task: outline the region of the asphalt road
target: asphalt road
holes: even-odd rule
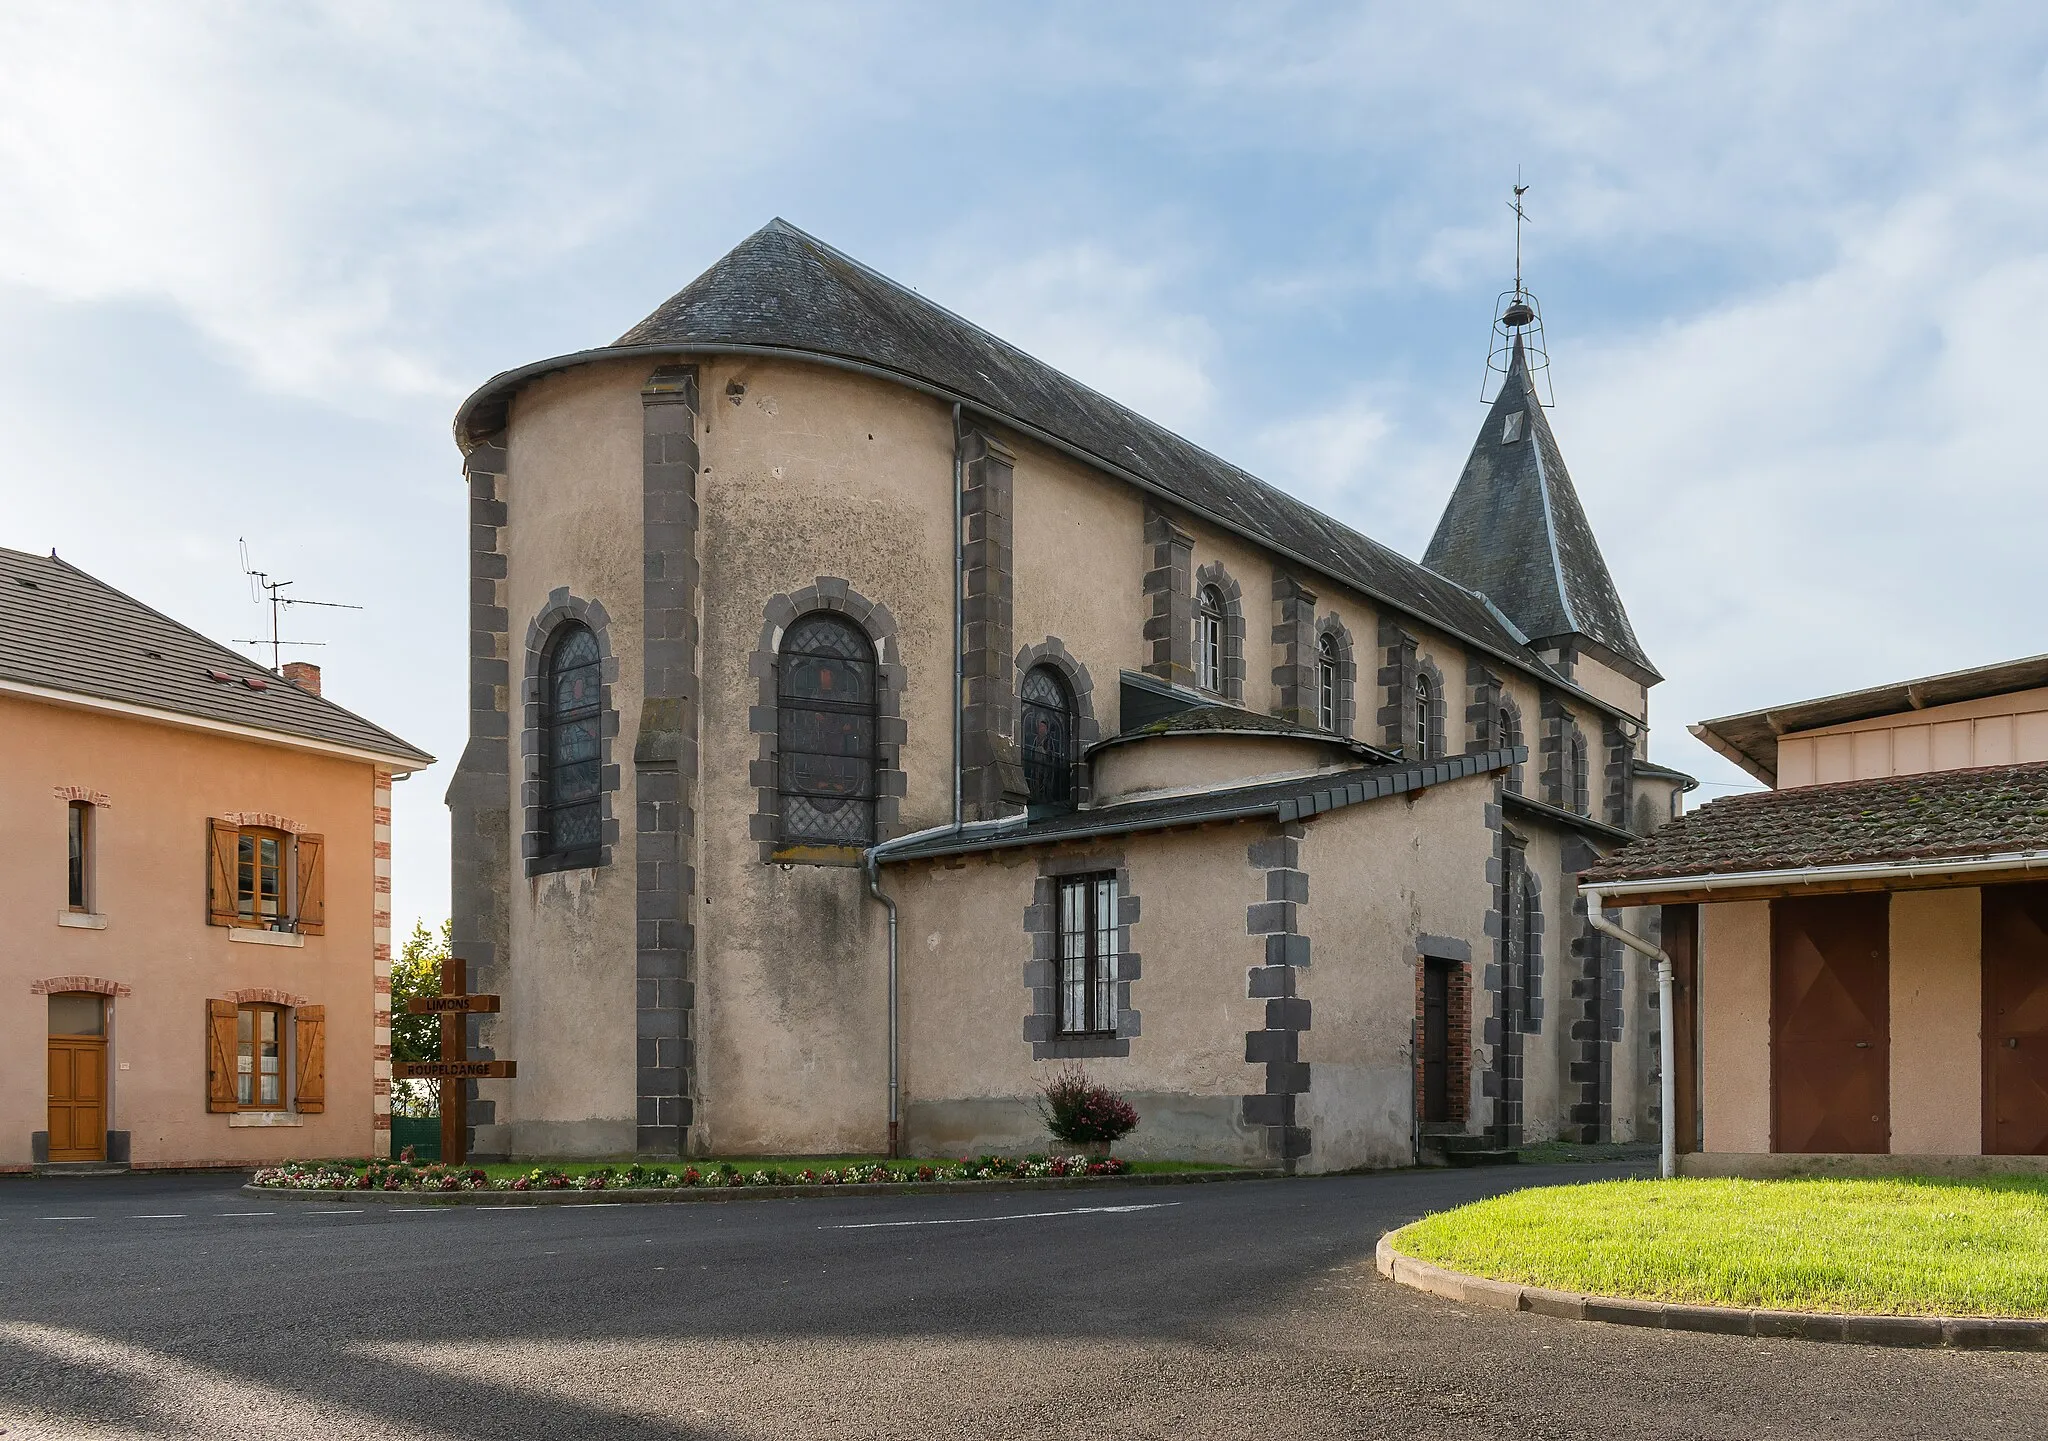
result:
[[[394,1210],[247,1197],[231,1178],[179,1177],[0,1182],[0,1424],[6,1441],[58,1437],[523,1438],[1210,1437],[2026,1437],[2048,1432],[2048,1356],[1883,1350],[1655,1332],[1469,1309],[1381,1282],[1371,1267],[1373,1242],[1388,1226],[1495,1189],[1601,1175],[1580,1166],[1197,1186],[655,1206]]]

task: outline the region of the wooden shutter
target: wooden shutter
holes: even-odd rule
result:
[[[208,924],[233,927],[237,920],[237,851],[239,839],[239,827],[219,819],[209,819],[208,888]]]
[[[300,834],[296,839],[297,867],[297,929],[301,934],[324,935],[324,837],[314,834]]]
[[[296,1065],[295,1105],[302,1114],[324,1112],[324,1061],[325,1029],[324,1006],[300,1006],[294,1010]]]
[[[237,1029],[238,1005],[232,1000],[211,999],[207,1003],[207,1108],[209,1112],[233,1112],[239,1109],[236,1079]]]

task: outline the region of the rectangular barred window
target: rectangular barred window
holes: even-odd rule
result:
[[[1118,886],[1114,872],[1064,878],[1059,885],[1059,1030],[1063,1035],[1114,1034],[1117,1028],[1116,991],[1118,952]]]

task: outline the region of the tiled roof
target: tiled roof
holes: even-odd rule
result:
[[[1742,794],[1716,800],[1608,856],[1581,876],[1588,883],[1689,878],[1710,875],[1951,859],[2048,848],[2048,762],[1937,772]]]
[[[1517,341],[1509,371],[1422,560],[1427,567],[1489,597],[1526,635],[1536,640],[1571,635],[1586,637],[1654,682],[1658,675],[1641,648],[1586,517],[1531,380],[1521,343]],[[1511,421],[1518,428],[1513,439],[1506,439]]]
[[[1509,767],[1526,760],[1526,747],[1516,747],[1453,757],[1420,765],[1356,767],[1248,786],[1129,801],[999,826],[977,826],[959,835],[948,829],[890,844],[881,857],[885,863],[1179,827],[1217,821],[1267,818],[1288,822]]]
[[[1025,427],[1132,476],[1174,500],[1291,555],[1363,592],[1548,679],[1553,673],[1490,600],[1363,535],[1125,407],[778,218],[764,226],[607,348],[546,362],[495,378],[467,401],[457,419],[458,438],[481,435],[501,423],[507,397],[523,378],[603,358],[607,350],[739,348],[838,358],[905,378]]]
[[[432,763],[433,757],[336,704],[307,693],[264,668],[55,557],[0,549],[0,679],[78,695],[190,716],[373,753],[410,770]]]

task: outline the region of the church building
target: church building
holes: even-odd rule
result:
[[[1050,1072],[1075,1061],[1131,1099],[1143,1119],[1120,1153],[1321,1170],[1390,1165],[1547,1139],[1646,1139],[1658,1128],[1655,984],[1639,960],[1587,926],[1574,875],[1672,816],[1689,779],[1648,760],[1648,691],[1660,678],[1635,637],[1537,397],[1515,309],[1504,312],[1506,374],[1422,564],[1410,561],[779,220],[766,225],[614,343],[497,375],[462,405],[455,427],[470,491],[470,737],[451,789],[455,949],[503,1011],[473,1018],[472,1055],[517,1059],[517,1078],[471,1083],[475,1155],[957,1154],[1046,1149],[1035,1096]]]

